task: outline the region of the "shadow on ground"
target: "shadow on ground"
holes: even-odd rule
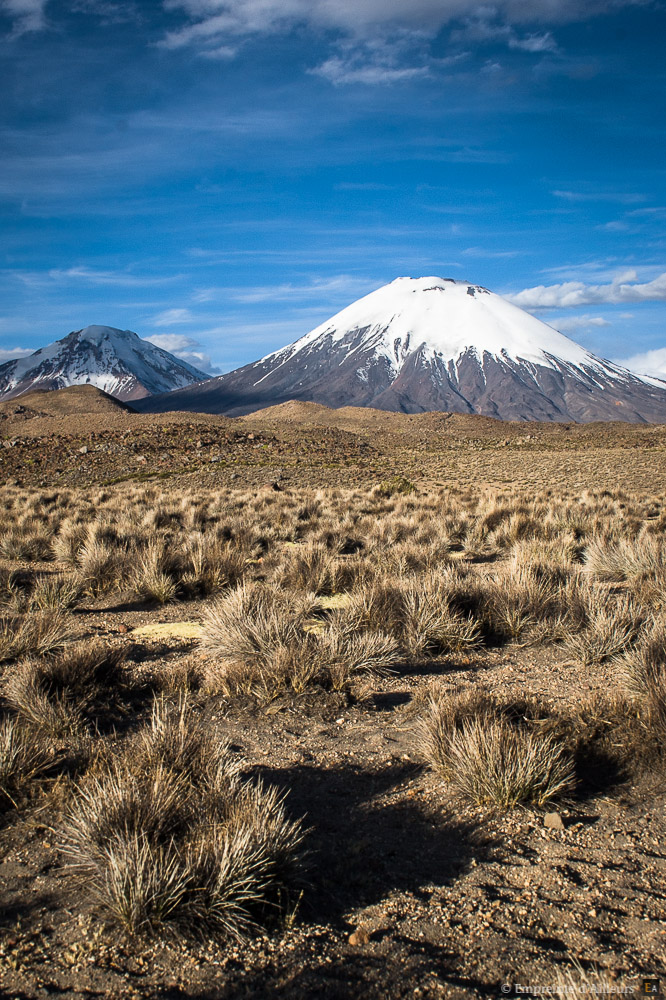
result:
[[[283,769],[262,768],[264,779],[288,792],[288,807],[291,815],[303,816],[311,831],[307,841],[310,852],[310,880],[308,918],[339,923],[346,911],[380,902],[393,890],[417,893],[425,887],[446,885],[459,876],[473,858],[478,859],[492,851],[493,844],[479,827],[440,810],[427,810],[419,803],[415,792],[413,798],[393,798],[393,793],[418,771],[412,763],[400,763],[377,770],[362,769],[351,764],[329,769],[300,765]]]

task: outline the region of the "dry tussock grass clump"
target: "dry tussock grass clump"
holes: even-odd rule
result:
[[[73,638],[74,631],[71,619],[61,609],[51,609],[20,616],[12,615],[0,617],[0,663],[31,655],[46,655],[62,648]]]
[[[218,599],[204,614],[202,620],[202,648],[205,653],[223,660],[244,661],[267,655],[276,647],[289,644],[299,638],[305,620],[314,607],[314,599],[298,600],[274,589],[255,584],[244,585]]]
[[[663,748],[666,749],[666,624],[658,621],[634,648],[628,651],[617,661],[624,686],[629,695],[637,703],[645,725]]]
[[[474,649],[480,644],[481,634],[478,622],[473,617],[451,609],[448,589],[441,579],[430,577],[420,581],[410,583],[402,593],[401,638],[407,652],[412,656],[437,656]]]
[[[621,693],[608,695],[594,695],[583,700],[565,715],[554,720],[554,730],[561,738],[576,761],[576,767],[583,789],[596,790],[662,769],[664,744],[662,731],[653,725],[641,704]]]
[[[88,529],[86,523],[81,523],[72,518],[67,518],[60,526],[59,532],[54,538],[52,544],[54,558],[58,561],[72,564],[76,564],[80,550],[85,544],[88,534]]]
[[[159,604],[165,604],[174,599],[178,590],[177,584],[171,572],[172,566],[172,560],[166,549],[165,545],[152,540],[140,556],[132,576],[132,587],[137,595],[145,599],[154,601]]]
[[[634,539],[621,538],[616,541],[610,541],[604,538],[593,538],[585,550],[584,563],[586,572],[598,580],[612,582],[637,581],[655,578],[662,580],[666,577],[666,548],[662,538],[649,534],[644,534]]]
[[[205,686],[228,696],[242,694],[268,700],[287,690],[299,694],[314,683],[340,691],[356,672],[389,670],[400,658],[399,645],[392,636],[372,628],[358,635],[336,611],[327,622],[311,618],[318,606],[312,597],[290,597],[276,590],[255,584],[241,587],[220,599],[204,616],[202,646],[209,658],[201,668]]]
[[[523,803],[539,806],[571,792],[576,784],[573,760],[559,739],[553,734],[536,731],[529,726],[529,719],[502,706],[486,693],[478,690],[470,692],[434,693],[419,724],[418,745],[421,753],[431,766],[460,794],[477,804],[511,808]]]
[[[570,633],[565,642],[566,651],[585,666],[599,663],[625,652],[637,641],[646,623],[647,617],[645,610],[636,603],[630,595],[617,596],[589,588],[586,593],[585,622],[580,631]]]
[[[488,804],[511,809],[522,802],[541,807],[554,799],[572,791],[574,786],[574,772],[573,763],[553,738],[513,726],[499,719],[486,723],[475,720],[464,723],[462,729],[453,734],[447,747],[447,771],[452,775],[451,782],[462,795],[480,805]]]
[[[393,636],[382,632],[373,630],[357,634],[351,634],[332,623],[330,627],[315,637],[318,646],[317,654],[323,670],[325,682],[335,690],[344,690],[354,674],[363,672],[381,674],[389,673],[402,659],[400,646]]]
[[[5,718],[0,721],[0,803],[10,803],[15,806],[20,795],[24,793],[29,780],[45,773],[54,763],[55,755],[52,749],[13,719]]]
[[[31,533],[20,530],[14,530],[5,535],[0,542],[0,554],[5,558],[10,560],[30,562],[36,561],[40,562],[53,560],[52,535],[41,533]]]
[[[496,638],[512,640],[528,633],[538,641],[563,639],[570,631],[580,627],[585,617],[585,601],[578,576],[559,573],[541,573],[537,567],[509,563],[505,574],[494,576],[486,582],[481,611],[481,616],[488,634]]]
[[[519,541],[511,547],[511,572],[529,571],[540,577],[559,582],[565,579],[580,563],[582,549],[573,534],[567,532],[548,539],[532,539]]]
[[[282,914],[301,885],[303,827],[287,817],[284,799],[275,789],[240,779],[238,765],[225,742],[197,717],[184,699],[176,707],[156,701],[151,724],[129,743],[124,752],[103,771],[82,779],[64,824],[65,844],[80,883],[124,931],[130,934],[222,934],[239,940],[260,925],[272,922]]]
[[[3,568],[0,571],[0,604],[18,614],[26,611],[29,604],[29,596],[28,592],[30,581],[20,571]]]
[[[91,597],[96,597],[117,588],[123,580],[129,576],[131,571],[131,557],[128,549],[94,538],[89,538],[77,552],[78,571],[77,576],[83,591]]]
[[[370,630],[377,630],[393,635],[399,634],[403,617],[403,586],[397,577],[390,576],[378,576],[367,586],[358,586],[350,593],[345,607],[335,613],[334,620],[338,628],[350,634]]]
[[[81,735],[87,726],[102,722],[107,725],[117,712],[124,690],[121,668],[125,653],[123,649],[111,649],[99,640],[71,645],[56,657],[24,660],[5,673],[2,690],[9,707],[26,723],[45,736],[64,739]]]
[[[246,550],[211,532],[200,532],[189,535],[184,548],[184,567],[180,580],[180,585],[187,596],[207,596],[218,592],[227,587],[233,587],[242,579],[246,569],[249,557]]]
[[[274,580],[278,585],[319,595],[331,595],[350,588],[361,579],[367,578],[371,571],[364,559],[341,558],[323,543],[311,542],[287,551],[274,576]]]
[[[417,699],[417,707],[422,707],[417,727],[417,745],[422,757],[438,770],[443,772],[446,768],[447,750],[450,739],[453,733],[461,728],[464,722],[477,719],[490,721],[498,715],[499,707],[495,698],[484,689],[479,687],[464,689],[446,689],[437,684],[427,689],[424,695]]]
[[[40,610],[57,609],[67,610],[77,605],[82,595],[82,588],[80,582],[75,578],[62,573],[53,575],[37,577],[30,598],[31,608]]]

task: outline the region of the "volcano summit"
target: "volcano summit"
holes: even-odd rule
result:
[[[55,390],[70,386],[90,384],[121,400],[132,401],[152,393],[165,393],[209,378],[206,374],[155,345],[138,337],[134,332],[105,326],[93,325],[71,333],[26,357],[0,365],[0,399],[14,398],[32,390]]]
[[[362,298],[292,344],[240,369],[197,385],[141,401],[140,408],[147,411],[184,410],[238,415],[292,399],[314,401],[334,408],[351,405],[412,413],[437,410],[481,414],[507,420],[526,420],[666,422],[666,381],[637,374],[596,356],[525,311],[483,287],[454,279],[402,277]]]

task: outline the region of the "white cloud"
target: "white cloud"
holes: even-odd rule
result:
[[[635,204],[645,200],[645,195],[638,193],[610,191],[582,192],[566,190],[555,190],[551,193],[556,197],[571,202],[593,202],[597,201],[618,203],[619,204]]]
[[[29,355],[33,354],[36,349],[30,348],[19,348],[17,347],[12,349],[4,349],[0,348],[0,364],[20,358],[29,356]]]
[[[66,270],[53,269],[48,272],[48,278],[59,282],[66,279],[83,281],[95,285],[102,285],[136,287],[140,287],[167,284],[175,280],[180,276],[166,277],[144,277],[133,275],[127,272],[109,271],[99,271],[81,265],[81,267],[73,267]],[[36,284],[43,283],[44,275],[19,275],[28,284]]]
[[[503,44],[510,48],[533,53],[555,52],[558,48],[555,40],[550,32],[538,33],[530,33],[522,36],[509,24],[498,20],[498,9],[489,7],[480,9],[472,16],[467,18],[463,27],[455,29],[450,35],[453,42]]]
[[[277,285],[271,285],[236,287],[213,287],[200,289],[192,296],[197,303],[205,303],[221,299],[244,304],[249,304],[274,301],[297,303],[301,301],[313,300],[319,303],[342,299],[351,300],[372,291],[378,285],[367,279],[343,274],[325,279],[320,279],[300,285],[288,283]]]
[[[630,231],[632,227],[629,224],[622,220],[613,220],[597,227],[600,230],[610,232],[626,232]]]
[[[194,23],[168,34],[166,44],[174,47],[200,39],[223,34],[238,35],[257,33],[271,33],[287,29],[297,23],[305,23],[315,27],[339,30],[352,35],[363,36],[372,31],[403,29],[434,34],[446,23],[457,18],[467,18],[470,12],[469,0],[380,0],[166,0],[166,8],[183,10]],[[642,0],[588,0],[583,10],[578,0],[497,0],[491,12],[513,23],[568,23]],[[488,8],[480,10],[488,17]]]
[[[634,355],[628,358],[619,360],[618,363],[628,368],[641,374],[656,375],[662,378],[666,377],[666,347],[663,347]]]
[[[38,31],[44,27],[44,9],[46,5],[46,0],[0,0],[0,11],[13,20],[13,35],[19,35],[31,31]]]
[[[158,347],[171,353],[187,350],[199,346],[199,342],[188,336],[177,334],[156,334],[142,338]]]
[[[161,312],[154,317],[151,322],[154,327],[168,327],[181,324],[187,324],[193,322],[194,318],[189,310],[185,308],[171,308]]]
[[[556,43],[549,30],[523,34],[516,30],[515,25],[556,25],[591,17],[623,6],[646,3],[650,0],[588,0],[584,6],[577,0],[498,0],[492,5],[473,7],[471,17],[469,0],[371,0],[165,0],[165,8],[185,13],[186,23],[166,33],[160,44],[170,50],[192,45],[202,56],[227,58],[235,52],[235,42],[251,36],[285,33],[299,26],[338,33],[338,41],[353,40],[357,45],[380,39],[402,48],[409,37],[416,44],[430,41],[448,23],[464,21],[464,26],[455,30],[457,41],[473,37],[535,54],[558,51]],[[422,74],[429,62],[401,67],[371,63],[364,73],[362,65],[349,65],[343,54],[324,61],[316,72],[334,83],[393,83]]]
[[[393,60],[376,59],[368,62],[364,57],[363,51],[359,51],[350,56],[332,56],[310,72],[326,79],[335,85],[359,83],[373,86],[400,83],[406,80],[429,75],[428,66],[412,66],[398,67]]]
[[[542,285],[522,290],[518,293],[505,296],[510,301],[524,309],[565,308],[578,307],[591,304],[613,304],[636,303],[646,301],[666,301],[666,271],[651,281],[641,283],[637,282],[637,272],[632,270],[617,275],[610,284],[596,285],[586,284],[579,281],[572,281],[546,286]]]
[[[210,355],[202,352],[187,351],[183,352],[177,352],[175,356],[206,374],[212,375],[221,373],[221,369],[213,364]]]
[[[549,31],[543,34],[532,34],[522,37],[513,36],[508,39],[508,44],[510,48],[517,49],[532,53],[552,52],[556,51],[557,46],[553,37]]]
[[[613,325],[609,321],[600,316],[580,315],[576,316],[552,319],[547,320],[548,324],[563,333],[585,329],[592,327],[605,327]]]
[[[201,347],[200,342],[188,336],[177,334],[157,334],[142,338],[204,372],[210,374],[219,371],[213,365],[209,355],[196,349]]]
[[[228,60],[232,59],[236,56],[238,49],[227,45],[220,45],[214,48],[204,50],[201,54],[206,58],[212,60]]]
[[[467,248],[461,252],[462,256],[477,258],[498,259],[512,258],[520,255],[521,251],[493,251],[487,250],[482,247],[474,246]]]

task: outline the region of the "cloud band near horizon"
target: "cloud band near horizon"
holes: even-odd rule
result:
[[[636,282],[637,275],[635,271],[629,271],[618,275],[611,283],[598,285],[586,284],[580,281],[570,281],[547,286],[543,285],[527,288],[517,293],[504,296],[510,301],[525,310],[536,310],[558,308],[574,308],[594,304],[632,304],[651,301],[666,301],[666,271],[649,282]]]

